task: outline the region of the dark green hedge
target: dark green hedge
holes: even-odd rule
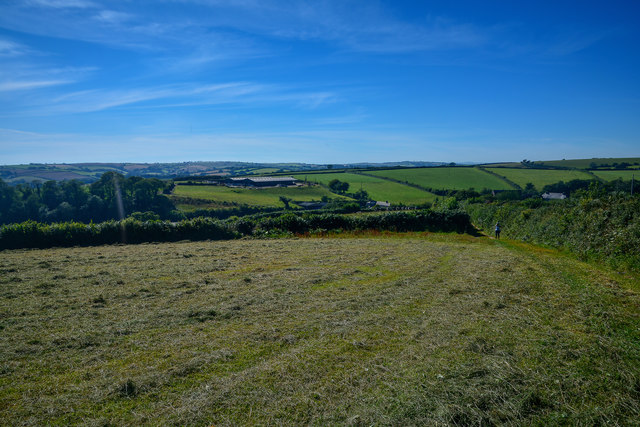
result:
[[[276,216],[268,216],[254,219],[245,217],[237,220],[234,224],[236,231],[247,234],[276,230],[298,234],[317,231],[344,230],[348,231],[363,230],[382,230],[398,232],[417,231],[469,232],[473,230],[468,215],[464,211],[454,210],[437,211],[429,210],[419,210],[421,211],[392,212],[377,214],[346,215],[331,213],[324,213],[318,214],[308,213],[300,214],[291,212]]]
[[[526,202],[512,202],[500,204],[469,204],[466,209],[475,225],[489,233],[493,233],[495,222],[500,221],[502,228],[502,236],[571,251],[584,259],[598,259],[606,261],[615,266],[623,266],[636,270],[640,270],[640,198],[621,194],[612,194],[553,202],[536,203]]]
[[[110,221],[97,224],[86,224],[73,222],[46,224],[29,221],[18,224],[11,224],[0,227],[0,249],[27,248],[43,248],[60,246],[95,245],[119,243],[133,243],[175,241],[182,240],[212,240],[231,239],[239,236],[228,225],[220,221],[207,218],[199,218],[174,223],[167,221],[140,221],[129,218],[122,221]]]
[[[0,227],[0,249],[31,248],[43,248],[61,246],[76,246],[127,243],[158,242],[188,240],[217,240],[238,238],[244,236],[261,236],[267,233],[288,233],[299,234],[313,231],[356,230],[423,231],[467,232],[472,230],[468,215],[461,211],[437,211],[425,210],[417,211],[362,215],[347,215],[328,213],[319,214],[290,212],[268,216],[232,218],[225,221],[208,218],[198,218],[176,222],[154,220],[150,221],[141,221],[131,218],[120,221],[112,221],[96,224],[86,224],[73,222],[46,224],[29,221],[17,224],[4,225]]]

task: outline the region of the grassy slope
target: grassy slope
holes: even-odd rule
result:
[[[243,204],[263,206],[285,206],[279,199],[280,196],[288,197],[294,200],[303,201],[319,200],[325,195],[332,198],[340,197],[319,186],[309,187],[283,188],[247,189],[241,188],[231,188],[223,186],[197,186],[177,185],[173,194],[177,196],[206,200],[214,202],[235,202],[239,204]]]
[[[374,177],[350,173],[324,173],[322,174],[298,174],[294,176],[302,180],[306,179],[312,182],[317,182],[327,185],[333,178],[350,184],[349,192],[353,192],[357,191],[361,188],[365,190],[372,199],[380,201],[388,201],[392,203],[419,204],[426,202],[433,202],[437,196],[433,194],[416,188]]]
[[[373,171],[369,173],[372,175],[386,177],[401,181],[405,181],[425,187],[436,189],[465,189],[474,188],[477,190],[481,190],[485,188],[494,189],[512,189],[510,185],[502,180],[478,169],[472,168],[453,167],[449,168],[426,168],[404,169]]]
[[[486,168],[490,171],[494,172],[499,175],[503,176],[524,188],[527,183],[533,183],[536,188],[540,190],[546,185],[563,181],[567,182],[576,179],[590,180],[594,178],[586,172],[573,170],[552,170],[532,169]]]
[[[513,243],[466,236],[432,235],[428,237],[238,241],[102,247],[2,252],[0,263],[2,285],[0,299],[0,417],[8,424],[179,424],[183,425],[308,424],[562,424],[633,424],[640,416],[640,344],[638,279],[602,270],[549,251]]]
[[[640,158],[594,158],[592,159],[577,159],[561,160],[541,161],[537,161],[534,163],[544,163],[545,165],[554,166],[567,167],[580,168],[585,169],[590,167],[591,163],[595,163],[599,165],[604,164],[623,163],[623,162],[632,164],[638,162],[640,162]]]
[[[257,168],[259,169],[254,169],[249,173],[256,174],[270,174],[279,171],[279,169],[277,168]]]
[[[640,180],[640,171],[636,170],[635,171],[629,170],[613,170],[611,171],[592,171],[595,175],[607,181],[611,181],[621,177],[624,180],[631,180],[633,174],[636,180]]]

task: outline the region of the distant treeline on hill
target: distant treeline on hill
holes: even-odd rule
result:
[[[151,211],[163,218],[168,218],[175,207],[169,198],[159,193],[172,183],[153,178],[131,177],[127,178],[116,172],[108,172],[103,174],[99,180],[87,186],[76,180],[58,182],[49,180],[42,184],[22,184],[15,186],[9,186],[0,179],[0,225],[31,220],[48,223],[69,221],[98,222],[120,218],[134,212],[142,212]]]
[[[257,237],[326,232],[371,230],[401,232],[410,231],[420,231],[469,232],[473,229],[467,213],[457,210],[421,210],[417,211],[360,215],[297,213],[291,212],[254,218],[248,217],[239,218],[235,217],[224,221],[208,218],[198,218],[176,222],[155,220],[149,221],[142,221],[131,218],[121,221],[110,221],[98,224],[85,224],[73,222],[46,224],[29,221],[23,223],[0,226],[0,249],[39,248],[126,243],[161,242],[187,240],[219,240],[253,236]]]

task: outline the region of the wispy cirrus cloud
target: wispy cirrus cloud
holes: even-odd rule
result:
[[[426,18],[420,22],[410,23],[395,17],[389,9],[383,7],[377,2],[355,0],[349,1],[312,1],[284,2],[271,0],[259,1],[244,0],[234,1],[200,0],[166,0],[171,2],[209,7],[213,11],[200,22],[205,25],[230,27],[251,33],[286,39],[329,41],[349,50],[373,53],[395,53],[445,49],[475,47],[485,43],[492,37],[491,30],[467,23],[438,18]]]
[[[14,41],[9,39],[4,39],[0,38],[0,58],[15,58],[22,57],[36,53],[35,50],[23,44]]]
[[[26,3],[32,5],[58,9],[69,8],[87,8],[96,7],[96,3],[86,0],[30,0]]]
[[[171,109],[223,104],[251,106],[277,104],[284,104],[303,109],[315,109],[339,99],[333,92],[307,91],[289,87],[248,82],[230,82],[218,84],[179,84],[127,89],[94,89],[71,92],[53,98],[47,97],[32,102],[21,114],[49,115],[54,114],[76,114],[98,112],[123,107],[152,109]]]
[[[40,89],[73,84],[86,78],[86,76],[96,71],[96,67],[52,67],[40,66],[36,64],[24,63],[6,63],[4,69],[0,70],[0,91],[5,93],[21,91],[35,91]],[[52,96],[47,93],[47,97]]]
[[[25,81],[6,81],[4,82],[0,81],[0,92],[16,91],[38,89],[46,87],[63,85],[67,84],[72,83],[71,81],[61,80],[45,80]]]
[[[110,10],[102,10],[94,17],[99,21],[109,24],[118,25],[130,20],[134,19],[134,15],[127,13]]]
[[[0,16],[0,24],[21,31],[87,41],[136,49],[151,45],[155,42],[163,42],[166,49],[178,46],[196,46],[203,38],[212,37],[222,40],[229,35],[228,29],[256,38],[267,37],[302,40],[316,40],[336,44],[344,49],[374,53],[396,53],[443,49],[476,47],[487,42],[492,36],[489,30],[467,23],[437,18],[426,18],[421,22],[407,22],[397,18],[388,10],[376,2],[362,1],[286,2],[269,0],[259,1],[230,1],[170,0],[159,2],[159,6],[178,2],[182,8],[170,15],[149,9],[143,18],[139,17],[134,4],[125,2],[103,4],[81,0],[33,0],[26,4],[58,10],[54,19],[63,25],[53,26],[48,20],[24,7],[8,7],[4,19]],[[197,8],[197,14],[183,12]]]

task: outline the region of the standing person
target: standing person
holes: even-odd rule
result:
[[[498,239],[500,238],[500,234],[501,230],[500,226],[499,221],[498,221],[495,226],[495,238]]]

